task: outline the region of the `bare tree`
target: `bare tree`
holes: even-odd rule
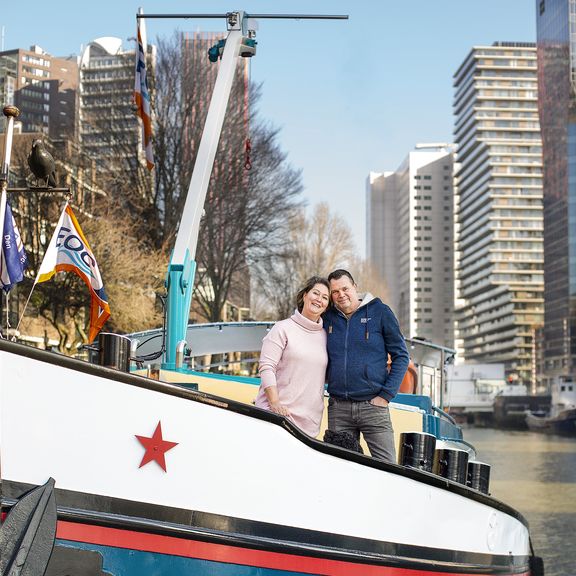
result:
[[[189,74],[189,68],[183,56],[182,36],[177,33],[167,40],[159,39],[157,52],[156,85],[158,96],[154,102],[154,144],[156,184],[153,201],[158,221],[154,239],[157,245],[163,244],[172,245],[175,239],[193,167],[187,151],[191,151],[198,146],[206,111],[204,99],[200,98],[200,90],[210,90],[212,86],[206,86],[204,78],[199,77],[197,83],[183,81]],[[189,85],[185,90],[184,83]]]
[[[224,182],[218,182],[221,173],[216,173],[218,193],[211,194],[206,202],[205,213],[201,228],[198,256],[200,271],[197,280],[196,296],[206,318],[211,321],[219,320],[233,281],[240,274],[248,276],[248,267],[254,262],[284,252],[284,235],[282,231],[286,229],[287,216],[293,209],[301,190],[300,173],[284,166],[285,156],[275,142],[276,133],[261,127],[257,132],[253,133],[254,167],[248,174],[243,174],[243,168],[238,165],[236,174],[222,174]]]
[[[162,309],[157,304],[157,293],[163,293],[163,286],[167,263],[166,253],[161,250],[155,250],[140,241],[130,223],[120,219],[112,210],[100,217],[87,220],[83,226],[84,231],[91,244],[105,280],[105,289],[113,312],[107,323],[107,330],[123,333],[149,329],[158,326],[162,320]]]
[[[352,274],[361,292],[369,292],[386,302],[388,297],[388,289],[386,281],[374,267],[370,264],[368,260],[363,260],[355,256],[349,263],[349,270]]]
[[[287,317],[294,309],[296,293],[308,277],[315,275],[327,275],[336,268],[349,267],[355,257],[355,250],[351,230],[342,217],[331,212],[327,203],[317,204],[309,217],[302,211],[294,211],[291,218],[284,252],[260,264],[256,272],[259,285],[265,293],[277,318]]]
[[[90,297],[84,283],[74,274],[56,274],[50,281],[37,285],[31,295],[28,313],[39,316],[48,322],[56,331],[59,337],[58,350],[63,353],[68,354],[76,353],[79,346],[88,340],[88,325]],[[27,282],[31,289],[33,282]],[[25,322],[21,327],[25,329]]]
[[[313,273],[326,274],[337,268],[347,266],[355,254],[355,248],[352,233],[349,226],[341,216],[331,212],[328,203],[323,202],[316,205],[311,215],[307,220],[306,235],[299,235],[299,241],[302,246],[300,250],[301,254],[305,255],[305,259],[301,259],[301,267],[304,275]]]

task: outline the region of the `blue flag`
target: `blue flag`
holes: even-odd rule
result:
[[[27,256],[9,204],[6,195],[6,191],[3,189],[0,204],[0,216],[4,216],[0,221],[2,228],[2,238],[0,256],[0,288],[7,292],[17,283],[23,280],[24,276],[24,271],[28,264]]]

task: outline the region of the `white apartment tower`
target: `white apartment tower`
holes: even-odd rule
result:
[[[533,354],[534,334],[543,321],[543,264],[542,153],[537,103],[537,70],[535,44],[498,42],[490,46],[474,47],[454,75],[455,142],[458,150],[455,178],[456,194],[456,333],[457,347],[467,363],[504,362],[508,377],[528,385],[533,384],[536,361]]]
[[[454,232],[453,209],[453,148],[447,144],[418,144],[395,172],[371,173],[367,182],[367,250],[369,262],[387,283],[389,304],[396,314],[405,336],[425,338],[437,344],[452,347],[454,342],[453,321],[454,295]]]

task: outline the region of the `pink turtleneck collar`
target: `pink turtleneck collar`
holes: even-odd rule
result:
[[[321,316],[317,323],[307,318],[303,315],[296,309],[291,317],[292,320],[305,329],[313,331],[322,330],[323,328],[323,322]]]

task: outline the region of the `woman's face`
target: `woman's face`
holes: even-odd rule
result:
[[[303,304],[302,315],[311,320],[316,321],[326,309],[328,306],[330,297],[328,288],[322,284],[315,284],[312,289],[305,293],[303,299],[304,303]]]

